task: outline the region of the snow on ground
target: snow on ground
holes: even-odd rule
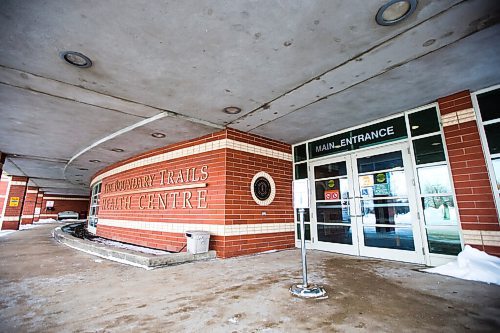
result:
[[[38,227],[38,225],[30,224],[22,224],[19,226],[19,230],[25,230],[32,229]]]
[[[58,221],[52,218],[47,218],[49,219],[39,219],[39,221],[33,223],[37,224],[52,223],[56,222]]]
[[[422,271],[426,272],[455,277],[461,279],[477,281],[500,285],[500,258],[489,255],[484,252],[466,245],[463,251],[457,255],[457,260],[441,266],[422,270]]]
[[[98,237],[97,238],[93,238],[92,241],[97,242],[104,245],[118,248],[131,250],[149,254],[159,255],[163,255],[170,254],[170,252],[166,251],[148,248],[130,244],[123,243],[116,241],[111,240]]]
[[[1,230],[0,233],[0,237],[3,237],[8,235],[12,233],[18,231],[16,230]]]

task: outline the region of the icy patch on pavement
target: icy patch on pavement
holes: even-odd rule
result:
[[[1,231],[0,232],[0,237],[3,237],[8,235],[17,231],[18,230],[3,230]]]
[[[457,260],[441,266],[422,270],[423,272],[434,273],[442,275],[450,276],[462,279],[490,283],[500,285],[500,258],[489,255],[484,252],[466,245],[463,251],[457,255]]]
[[[108,246],[140,252],[148,254],[161,255],[171,254],[169,253],[171,252],[161,250],[153,249],[135,245],[123,243],[116,241],[111,240],[98,237],[92,239],[92,241]]]

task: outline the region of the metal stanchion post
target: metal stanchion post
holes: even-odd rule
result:
[[[305,209],[301,208],[299,210],[300,219],[301,241],[301,247],[302,265],[303,283],[303,287],[308,288],[307,269],[306,251],[305,242],[305,230],[304,217],[304,213]]]
[[[313,284],[310,285],[308,282],[307,271],[306,248],[305,239],[304,208],[299,208],[300,224],[301,248],[302,264],[303,284],[292,285],[290,288],[290,292],[294,295],[300,297],[307,298],[311,298],[326,297],[326,292],[321,286],[317,286]]]

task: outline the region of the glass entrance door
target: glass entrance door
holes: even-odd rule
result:
[[[315,248],[349,254],[420,263],[424,263],[415,195],[413,174],[407,145],[403,143],[365,151],[326,161],[311,164],[315,188],[312,207],[316,244]]]
[[[313,221],[316,221],[315,232],[315,237],[319,249],[350,254],[358,254],[356,223],[352,218],[353,211],[351,206],[354,202],[352,197],[353,189],[351,159],[344,157],[342,158],[331,159],[326,163],[322,162],[312,166],[314,181],[310,184],[314,184],[312,196],[314,204],[312,209]]]

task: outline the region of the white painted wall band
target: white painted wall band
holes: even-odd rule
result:
[[[30,219],[34,217],[34,215],[21,215],[23,216],[20,218],[25,219],[31,218]]]
[[[215,141],[209,142],[189,147],[183,148],[134,161],[107,171],[97,176],[92,180],[91,185],[96,183],[107,177],[133,169],[182,157],[186,157],[201,153],[208,152],[220,149],[232,149],[240,151],[283,160],[288,161],[292,161],[292,154],[266,148],[251,144],[245,143],[230,139],[222,139]]]
[[[33,194],[34,193],[38,193],[38,191],[36,190],[27,190],[27,193]]]
[[[3,221],[11,222],[14,221],[19,221],[19,216],[4,216],[3,219]]]
[[[500,231],[473,230],[462,230],[465,245],[466,244],[476,245],[493,246],[500,247]]]
[[[59,200],[76,201],[88,201],[91,199],[89,198],[77,198],[59,197],[44,197],[44,200]]]
[[[467,109],[447,114],[441,116],[443,127],[454,125],[476,120],[475,114],[473,108],[468,108],[470,109]]]
[[[294,232],[295,223],[268,223],[252,224],[230,225],[197,224],[181,223],[151,222],[124,220],[104,219],[98,219],[98,225],[123,228],[127,228],[139,230],[176,233],[184,233],[190,230],[195,230],[208,231],[211,235],[222,236],[232,236],[288,232]]]
[[[11,181],[11,185],[21,186],[25,186],[27,183],[28,182],[16,181]]]

